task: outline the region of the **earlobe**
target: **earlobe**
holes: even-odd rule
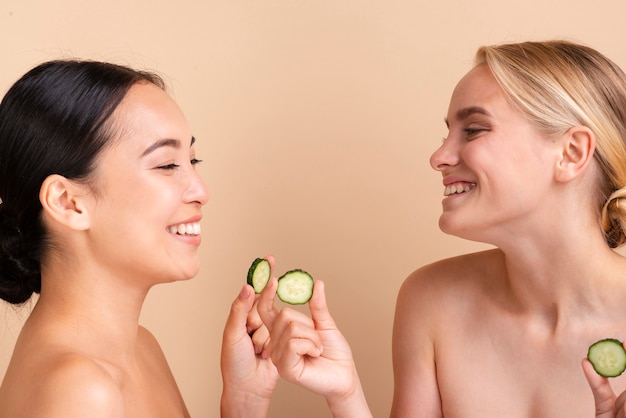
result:
[[[564,182],[570,181],[583,173],[591,160],[592,162],[595,149],[595,136],[591,130],[584,126],[578,126],[570,129],[564,136],[562,143],[561,156],[557,170],[557,180]]]
[[[85,230],[89,228],[89,215],[84,204],[83,199],[86,194],[84,190],[85,186],[68,179],[58,174],[54,174],[47,177],[42,184],[39,197],[44,212],[58,222],[72,229],[79,230]]]

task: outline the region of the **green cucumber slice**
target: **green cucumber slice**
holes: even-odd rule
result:
[[[311,275],[300,269],[296,269],[287,272],[278,279],[277,294],[280,300],[289,304],[295,305],[307,303],[311,298],[313,293],[313,279]]]
[[[626,352],[620,340],[612,338],[608,338],[596,342],[589,347],[587,357],[598,374],[605,377],[616,377],[622,374],[626,368]]]
[[[252,286],[256,294],[261,293],[264,287],[265,287],[271,276],[271,266],[268,260],[261,258],[256,258],[252,263],[248,271],[247,278],[247,283]]]

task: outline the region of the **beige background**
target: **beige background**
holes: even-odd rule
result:
[[[581,41],[595,47],[626,68],[626,0],[573,1],[537,0],[510,2],[499,0],[404,1],[388,0],[110,0],[105,2],[81,0],[0,0],[0,89],[2,93],[24,72],[41,61],[61,57],[97,58],[160,71],[170,82],[172,93],[188,116],[198,141],[198,157],[205,160],[200,169],[212,195],[203,220],[202,272],[193,281],[154,288],[145,305],[143,322],[160,338],[193,417],[217,417],[220,391],[219,350],[223,321],[253,258],[270,253],[276,256],[278,273],[297,266],[326,281],[330,307],[352,347],[374,416],[387,416],[392,393],[390,341],[395,295],[402,281],[414,268],[437,259],[485,247],[443,235],[437,227],[442,189],[439,176],[429,167],[428,158],[445,134],[443,119],[452,88],[471,65],[475,49],[482,44],[557,37]],[[286,383],[278,385],[269,417],[330,417],[322,399]],[[4,373],[17,332],[28,310],[0,305],[0,376]]]

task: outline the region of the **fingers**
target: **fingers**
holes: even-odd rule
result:
[[[308,340],[307,344],[298,343],[300,348],[294,352],[300,355],[318,356],[321,352],[322,346],[318,331],[337,328],[327,308],[324,290],[324,282],[317,280],[314,284],[314,293],[309,303],[311,318],[293,309],[285,308],[279,311],[273,304],[277,286],[277,279],[273,278],[267,284],[258,301],[257,309],[264,324],[270,332],[271,336],[266,347],[268,351],[282,355],[284,347],[288,347],[292,340]],[[306,353],[301,350],[306,345]]]
[[[248,333],[251,334],[264,325],[258,310],[258,300],[261,298],[255,296],[257,303],[257,308],[250,310],[247,322],[248,326]],[[263,258],[268,261],[270,265],[270,270],[274,270],[275,260],[272,255],[268,255]]]
[[[254,303],[254,291],[250,285],[244,285],[236,299],[233,302],[231,306],[230,312],[227,318],[224,330],[224,341],[227,342],[237,337],[238,331],[246,330],[247,319],[250,311]]]
[[[314,284],[314,290],[313,295],[309,303],[309,307],[313,321],[314,321],[316,329],[321,330],[336,329],[336,325],[328,310],[326,301],[323,281],[317,279]]]
[[[596,373],[588,359],[582,359],[582,365],[584,374],[593,393],[596,409],[596,418],[615,418],[615,413],[616,397],[607,378],[601,376]]]
[[[615,415],[608,415],[606,416],[613,417],[625,417],[626,415],[626,411],[625,407],[626,403],[626,392],[623,392],[623,393],[619,395],[615,403]]]
[[[280,313],[275,323],[270,337],[262,354],[264,358],[270,357],[280,374],[289,381],[298,381],[304,371],[305,363],[308,359],[320,357],[322,353],[322,346],[319,334],[314,328],[313,321],[305,315],[289,308],[284,308]]]
[[[258,307],[256,310],[254,306],[258,306],[256,302],[252,307],[248,313],[247,320],[246,325],[247,323],[247,332],[251,335],[258,329],[263,326],[262,320],[258,312]],[[255,294],[255,298],[258,302],[258,299]]]
[[[273,276],[266,285],[258,299],[257,306],[257,310],[260,317],[265,326],[271,331],[274,325],[274,323],[278,315],[278,311],[274,305],[274,299],[276,294],[277,284],[277,279]]]
[[[301,355],[306,354],[316,356],[321,352],[321,341],[312,319],[302,313],[289,308],[285,308],[280,311],[275,321],[271,333],[271,337],[267,345],[267,349],[271,352],[281,355],[285,348],[289,346],[291,340],[306,340],[310,341],[311,347],[304,353],[301,349],[296,352]]]
[[[321,353],[321,349],[310,339],[304,338],[283,338],[280,344],[275,345],[274,351],[266,351],[263,353],[269,353],[269,356],[281,376],[289,381],[296,381],[301,377],[306,363],[312,359],[320,357]]]
[[[275,265],[275,259],[273,255],[268,255],[264,257],[270,264],[271,270],[273,270]]]
[[[269,342],[270,334],[268,329],[264,325],[254,331],[251,335],[251,339],[254,347],[255,354],[261,354],[264,348]]]

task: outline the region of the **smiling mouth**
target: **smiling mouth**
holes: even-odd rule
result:
[[[193,236],[200,235],[201,231],[200,222],[193,222],[195,223],[180,224],[167,227],[167,232],[178,235],[188,235]]]
[[[444,192],[444,196],[448,196],[468,192],[472,190],[476,187],[476,183],[457,182],[459,183],[453,183],[446,186]]]

